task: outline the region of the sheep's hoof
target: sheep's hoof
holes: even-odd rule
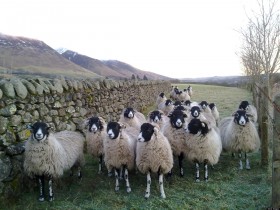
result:
[[[102,174],[102,171],[98,171],[98,174]]]
[[[205,178],[205,182],[208,182],[208,178]]]
[[[51,202],[54,201],[54,197],[53,196],[49,198],[50,203]]]
[[[196,182],[200,182],[200,179],[198,178],[194,181]]]
[[[161,194],[161,198],[165,199],[166,197],[166,195],[165,194]]]
[[[38,200],[41,202],[43,202],[45,200],[43,196],[40,196]]]
[[[148,199],[150,197],[150,193],[148,192],[146,192],[145,197],[145,199]]]
[[[129,187],[127,187],[127,193],[130,193],[131,192],[131,188]]]
[[[112,172],[108,172],[108,177],[112,177],[113,175],[113,173]]]
[[[116,192],[120,191],[119,190],[119,186],[116,186],[115,189]]]
[[[246,169],[249,170],[252,168],[250,166],[246,166]]]
[[[240,165],[239,170],[243,170],[243,166],[242,168]]]

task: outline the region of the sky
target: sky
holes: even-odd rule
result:
[[[54,49],[62,47],[99,60],[118,60],[124,62],[144,71],[149,71],[173,78],[189,78],[215,76],[222,76],[243,75],[241,62],[238,53],[242,44],[239,31],[246,24],[248,11],[253,10],[256,4],[256,0],[23,0],[2,0],[0,12],[0,32],[7,35],[20,36],[41,40]]]

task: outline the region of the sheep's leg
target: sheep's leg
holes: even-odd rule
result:
[[[180,176],[183,177],[184,176],[183,163],[184,156],[182,152],[178,157],[179,165],[180,172]]]
[[[116,181],[115,186],[115,191],[119,191],[119,178],[118,171],[115,167],[115,177]]]
[[[242,154],[240,150],[239,155],[239,169],[242,170],[243,168],[242,158]]]
[[[45,200],[45,196],[44,194],[45,188],[44,190],[45,186],[44,175],[40,176],[38,176],[39,186],[39,201],[41,201],[41,202]]]
[[[199,163],[197,162],[195,163],[196,169],[196,182],[199,182],[200,180],[199,167]]]
[[[165,191],[164,193],[163,180],[163,175],[162,172],[159,176],[159,180],[160,190],[161,196],[162,198],[166,198]]]
[[[235,153],[233,151],[232,153],[232,158],[234,158],[235,157]]]
[[[168,173],[168,177],[171,177],[172,175],[172,168]]]
[[[208,165],[207,161],[208,163],[207,159],[204,163],[204,168],[205,174],[204,178],[207,183],[208,180]]]
[[[128,177],[128,170],[125,166],[124,170],[125,168],[125,173],[124,171],[125,175],[126,187],[128,193],[131,192],[131,189]]]
[[[146,199],[149,198],[150,194],[150,190],[151,180],[150,172],[151,171],[147,172],[147,186],[145,194],[145,197]]]
[[[250,170],[251,169],[249,159],[246,152],[245,153],[246,167],[246,169]]]
[[[123,178],[123,173],[124,169],[123,166],[121,166],[120,170],[120,174],[119,177],[121,181]]]
[[[53,180],[51,176],[49,176],[48,184],[49,188],[49,201],[53,201],[54,200],[53,185]]]
[[[110,177],[114,174],[113,173],[112,170],[113,172],[113,167],[108,167],[108,177]]]
[[[102,172],[102,155],[100,155],[99,158],[99,163],[98,174],[101,174]]]
[[[78,178],[81,179],[82,179],[82,175],[81,168],[79,165],[78,170]]]

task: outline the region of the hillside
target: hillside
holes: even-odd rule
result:
[[[50,77],[55,77],[55,75],[70,77],[81,77],[86,76],[92,78],[100,77],[100,76],[84,68],[73,63],[66,59],[53,49],[41,41],[27,38],[23,37],[17,37],[0,34],[0,74],[8,76],[14,74],[28,75],[28,74],[45,76]]]
[[[145,75],[148,79],[153,80],[169,80],[173,78],[166,77],[155,73],[154,73],[147,71],[140,70],[126,63],[120,61],[114,60],[107,60],[101,61],[78,53],[73,51],[68,50],[60,54],[70,61],[74,62],[74,63],[95,73],[105,77],[121,79],[129,79],[131,78],[133,74],[138,77],[142,79]]]

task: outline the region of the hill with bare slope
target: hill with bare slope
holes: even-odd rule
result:
[[[17,74],[26,75],[30,74],[35,75],[40,75],[50,77],[60,76],[73,77],[82,77],[86,76],[92,78],[100,77],[100,76],[80,66],[73,63],[66,59],[53,49],[47,45],[42,41],[23,37],[7,36],[9,35],[0,34],[0,73],[8,75]]]
[[[114,60],[105,60],[101,61],[78,53],[70,50],[68,50],[60,54],[70,61],[74,62],[74,63],[83,67],[95,73],[105,77],[121,79],[130,79],[133,75],[142,79],[143,79],[145,75],[148,79],[153,80],[171,80],[172,78],[167,77],[154,73],[148,71],[144,71],[136,68],[126,63],[120,61]]]

